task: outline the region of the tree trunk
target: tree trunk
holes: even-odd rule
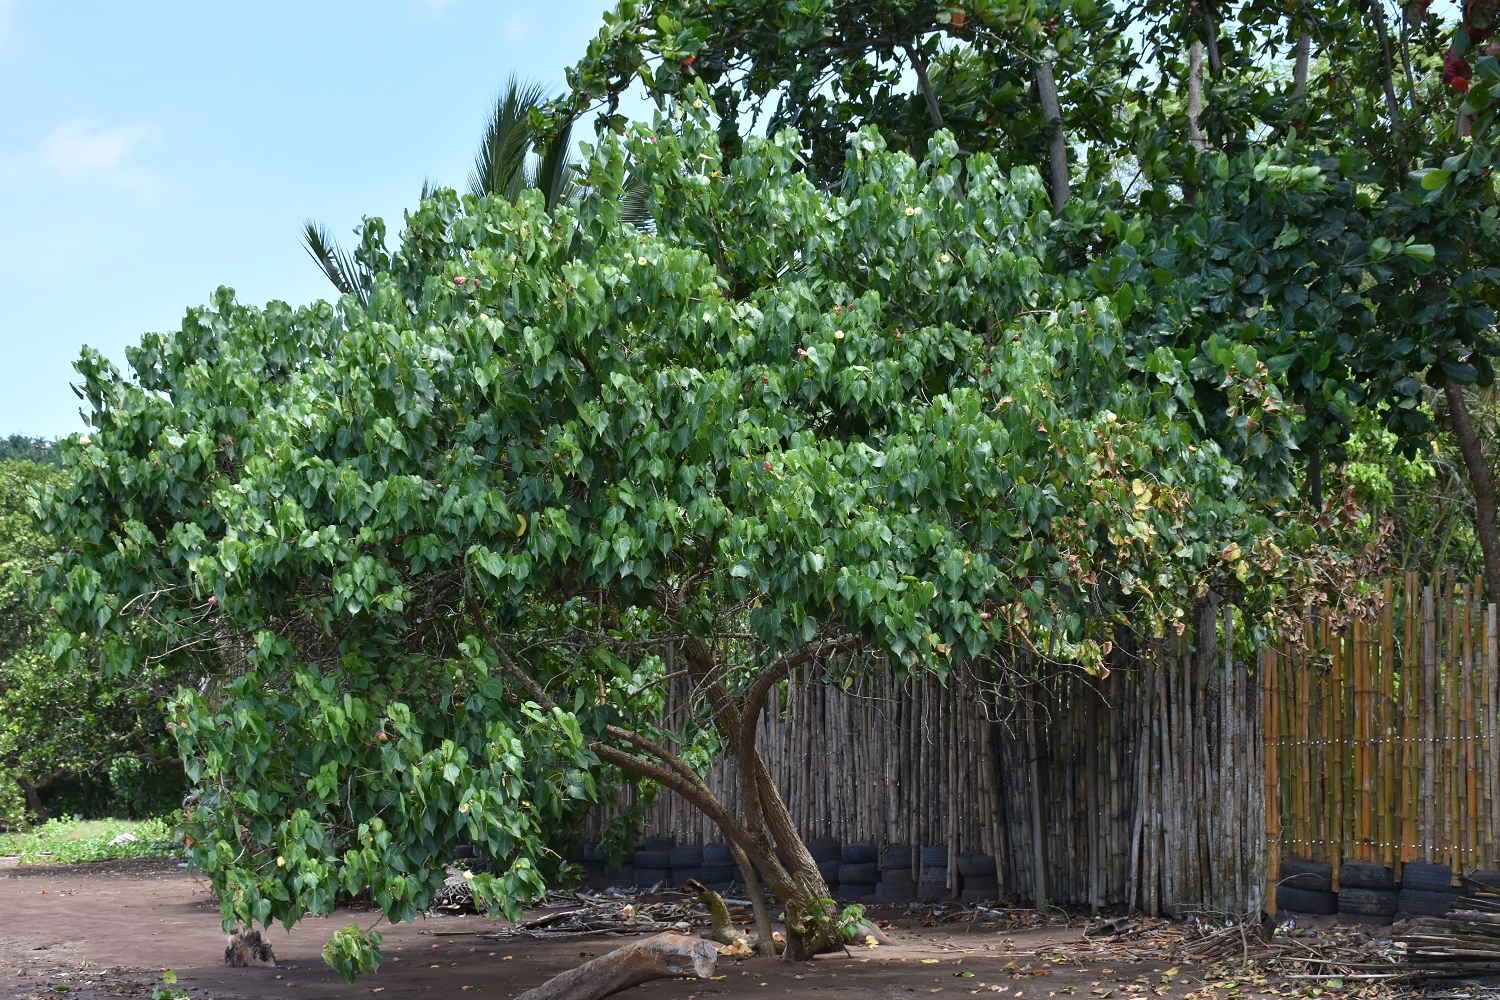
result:
[[[1305,26],[1298,35],[1295,45],[1294,78],[1294,86],[1292,94],[1293,100],[1300,102],[1305,100],[1310,53],[1310,36]]]
[[[606,954],[557,976],[545,983],[519,995],[515,1000],[599,1000],[651,980],[689,976],[706,979],[716,974],[718,950],[712,942],[699,937],[666,933],[647,938]]]
[[[1222,67],[1217,41],[1217,23],[1211,7],[1205,0],[1202,8],[1211,72],[1216,79],[1220,74]]]
[[[776,953],[773,931],[769,910],[764,893],[755,875],[754,870],[744,850],[732,841],[728,841],[729,847],[746,886],[751,901],[758,932],[756,950],[762,957],[774,957]]]
[[[1450,421],[1466,464],[1476,505],[1475,529],[1483,556],[1488,601],[1500,601],[1500,534],[1497,530],[1496,491],[1493,474],[1488,465],[1468,408],[1463,386],[1449,378],[1444,385]]]
[[[18,776],[18,782],[23,792],[27,806],[38,824],[45,824],[48,820],[48,816],[39,796],[40,786],[34,785],[24,777]]]
[[[1200,120],[1203,108],[1203,43],[1195,38],[1190,45],[1187,113],[1188,119],[1189,142],[1199,154],[1206,150],[1206,139],[1200,127]]]
[[[1051,62],[1043,61],[1038,64],[1036,74],[1040,102],[1049,126],[1049,157],[1054,210],[1060,213],[1070,198],[1069,171],[1066,137],[1063,127],[1061,108]]]

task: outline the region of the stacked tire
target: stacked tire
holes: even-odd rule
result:
[[[708,888],[721,893],[727,891],[739,876],[738,868],[729,847],[724,844],[707,844],[702,849],[702,865],[697,879]]]
[[[606,878],[607,859],[599,853],[599,842],[585,842],[582,847],[582,859],[581,864],[585,872],[583,883],[586,887],[597,888],[607,885]]]
[[[949,885],[949,854],[946,845],[936,845],[922,847],[922,863],[917,895],[923,902],[934,902],[949,898],[953,895]]]
[[[808,849],[821,877],[831,893],[837,895],[839,891],[839,872],[842,848],[837,840],[830,838],[822,838],[809,844]]]
[[[1372,863],[1349,862],[1342,865],[1340,871],[1340,888],[1338,894],[1338,914],[1348,922],[1370,924],[1389,924],[1399,909],[1398,901],[1399,893],[1392,869]]]
[[[636,884],[635,866],[635,854],[631,853],[622,857],[619,865],[610,865],[606,859],[606,865],[604,869],[604,884],[608,887],[627,888]]]
[[[996,860],[993,856],[978,854],[962,855],[957,858],[958,871],[962,879],[962,889],[961,900],[966,903],[979,903],[997,900],[1000,896]]]
[[[1293,858],[1281,861],[1276,897],[1278,909],[1293,913],[1331,915],[1338,912],[1339,902],[1338,895],[1332,891],[1332,865]]]
[[[637,850],[634,857],[635,883],[639,887],[648,888],[655,885],[672,886],[672,873],[671,852],[675,842],[675,837],[647,837],[642,848]]]
[[[916,900],[916,886],[911,878],[912,848],[905,845],[891,845],[881,855],[878,863],[881,879],[875,886],[874,894],[878,902],[891,904],[908,903]]]
[[[1451,909],[1459,893],[1458,887],[1453,884],[1453,873],[1450,866],[1424,863],[1405,863],[1402,869],[1401,889],[1398,899],[1399,914],[1414,915],[1443,916]]]
[[[684,846],[672,848],[669,852],[672,885],[680,886],[690,879],[701,881],[701,871],[704,861],[704,852],[702,846]]]
[[[844,845],[841,849],[838,870],[838,879],[841,895],[846,898],[859,899],[875,896],[877,892],[876,887],[882,880],[882,873],[877,849],[872,845]]]

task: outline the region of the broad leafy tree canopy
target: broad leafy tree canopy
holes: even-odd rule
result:
[[[45,495],[47,523],[69,545],[50,569],[51,596],[67,630],[53,645],[66,658],[95,641],[108,671],[187,661],[212,679],[178,698],[173,730],[203,792],[187,828],[233,919],[286,919],[331,908],[335,887],[371,893],[394,920],[427,905],[455,839],[478,842],[503,865],[475,885],[507,910],[539,888],[557,832],[595,793],[596,756],[652,705],[662,669],[647,640],[695,635],[746,644],[727,685],[746,683],[758,658],[832,636],[933,669],[1017,643],[1099,667],[1114,620],[1167,632],[1213,574],[1244,576],[1275,560],[1264,517],[1240,498],[1240,469],[1200,439],[1182,361],[1170,351],[1129,352],[1114,301],[1050,270],[1049,200],[1034,170],[1007,171],[940,136],[923,162],[886,150],[874,131],[857,136],[835,191],[811,183],[795,133],[752,141],[728,164],[701,98],[684,112],[589,150],[585,195],[550,215],[535,194],[511,202],[439,191],[410,215],[398,249],[366,248],[376,267],[369,297],[301,308],[240,306],[226,290],[171,335],[149,335],[129,354],[133,377],[92,355],[82,365],[96,429],[72,456],[73,481]],[[626,190],[648,188],[654,232],[619,221]],[[532,676],[557,707],[544,712],[510,679]]]

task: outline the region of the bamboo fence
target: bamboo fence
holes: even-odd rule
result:
[[[1261,667],[1267,807],[1265,815],[1269,892],[1273,893],[1282,855],[1330,863],[1336,885],[1344,861],[1376,862],[1392,868],[1414,861],[1451,865],[1455,872],[1500,866],[1500,790],[1500,733],[1497,729],[1497,604],[1479,601],[1480,585],[1440,572],[1427,581],[1410,572],[1401,584],[1385,583],[1378,612],[1335,629],[1315,611],[1308,612],[1306,649],[1297,650],[1288,645],[1264,651]]]
[[[1500,868],[1500,671],[1496,604],[1480,604],[1475,584],[1441,573],[1424,582],[1412,574],[1384,587],[1377,612],[1331,628],[1327,616],[1309,611],[1303,647],[1285,644],[1236,658],[1234,610],[1206,597],[1184,635],[1136,648],[1123,636],[1101,679],[1072,668],[1021,662],[1001,680],[966,666],[941,684],[933,675],[903,676],[888,668],[843,671],[827,663],[812,663],[772,690],[757,744],[804,839],[848,844],[948,846],[950,853],[995,855],[1004,896],[1097,909],[1122,905],[1154,914],[1274,912],[1280,858],[1293,855],[1331,863],[1335,879],[1343,861],[1437,861],[1459,869]],[[712,822],[666,791],[647,810],[646,833],[693,844],[722,840]],[[681,733],[695,694],[685,676],[670,680],[662,729]],[[706,778],[721,803],[739,812],[739,777],[734,759],[719,759]],[[596,808],[582,830],[586,839],[632,799]]]
[[[1160,914],[1204,910],[1246,913],[1260,908],[1265,882],[1265,844],[1243,832],[1261,829],[1264,804],[1260,695],[1244,663],[1233,660],[1233,613],[1211,600],[1204,602],[1195,628],[1170,643],[1116,653],[1109,676],[1095,679],[1076,669],[1023,665],[1027,683],[1002,685],[966,667],[941,684],[934,676],[902,677],[889,668],[852,672],[838,683],[824,682],[843,673],[812,663],[773,691],[759,730],[758,746],[803,838],[851,844],[947,845],[951,855],[995,855],[1003,895],[1097,909],[1122,904]],[[663,791],[647,809],[646,834],[676,837],[679,844],[722,840],[713,824],[679,797]],[[722,803],[740,812],[738,762],[723,757],[705,778]],[[661,729],[681,733],[693,693],[686,676],[670,681]],[[582,832],[588,840],[609,817],[634,804],[631,796],[594,811]]]

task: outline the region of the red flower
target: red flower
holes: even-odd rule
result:
[[[680,62],[683,67],[691,66],[696,60],[696,55],[689,55]]]
[[[1466,92],[1468,88],[1468,81],[1472,73],[1470,65],[1450,48],[1444,55],[1442,75],[1442,82],[1462,92]]]
[[[765,461],[763,464],[765,471],[771,471],[773,465],[769,461]]]

